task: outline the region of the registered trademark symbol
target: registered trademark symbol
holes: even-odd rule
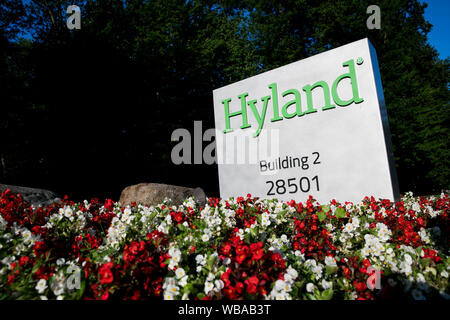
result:
[[[357,61],[356,61],[358,65],[361,65],[364,61],[362,57],[357,58]]]

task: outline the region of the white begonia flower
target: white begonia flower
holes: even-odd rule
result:
[[[283,290],[284,286],[284,281],[280,279],[279,279],[277,280],[276,281],[274,287],[275,290],[279,291]]]
[[[286,282],[284,284],[284,288],[282,289],[286,292],[288,292],[292,291],[292,288],[290,284]]]
[[[449,275],[448,275],[447,271],[443,270],[441,273],[441,277],[448,278]]]
[[[177,270],[175,272],[177,279],[180,279],[185,276],[185,270],[182,268],[177,268]]]
[[[405,274],[406,275],[411,275],[412,273],[412,271],[411,264],[406,263],[408,262],[403,261],[402,263],[401,261],[399,268],[400,266],[400,272]]]
[[[47,288],[46,280],[44,279],[40,279],[37,284],[36,287],[35,287],[39,294],[43,293]]]
[[[40,300],[47,300],[49,299],[45,296],[40,296]]]
[[[332,286],[332,282],[326,281],[324,278],[321,283],[321,284],[323,288],[324,289],[326,290],[331,288]]]
[[[188,293],[184,293],[181,299],[182,300],[189,300],[189,297]]]
[[[58,258],[60,259],[57,259],[56,263],[59,267],[60,266],[65,264],[65,259],[63,258]]]
[[[292,277],[293,280],[294,278],[294,280],[298,277],[298,273],[297,270],[296,270],[290,266],[289,266],[287,270],[286,271],[288,275]]]
[[[210,272],[207,277],[206,280],[206,281],[211,282],[215,279],[215,275],[214,274]]]
[[[169,229],[167,224],[165,222],[161,222],[161,223],[157,228],[158,231],[163,233],[166,234],[168,233],[168,229]]]
[[[333,267],[337,266],[336,263],[336,259],[330,256],[326,256],[325,259],[325,263],[327,266],[331,266]]]
[[[312,268],[313,273],[315,273],[316,277],[316,279],[320,279],[322,276],[323,267],[322,265],[318,265]]]
[[[314,291],[315,287],[316,286],[312,283],[308,283],[306,286],[306,288],[307,292],[313,293],[312,292]]]
[[[366,257],[370,255],[370,251],[368,247],[364,247],[361,251],[361,255],[364,257]]]
[[[354,229],[354,225],[350,223],[347,223],[344,227],[344,231],[348,233],[352,233]]]
[[[382,245],[378,243],[379,244],[377,244],[373,246],[372,247],[372,251],[373,255],[378,256],[380,256],[382,251],[384,251],[384,249],[383,245]]]
[[[182,287],[186,286],[188,278],[188,277],[186,274],[185,276],[181,278],[178,282],[178,286],[179,285]]]
[[[205,294],[209,294],[209,292],[211,292],[214,288],[214,287],[213,283],[212,283],[208,281],[206,281],[204,285],[204,290]]]
[[[55,283],[52,285],[52,289],[53,293],[57,296],[60,296],[63,292],[64,294],[64,283],[60,284],[61,283]]]
[[[164,300],[173,300],[175,299],[175,295],[170,292],[165,291],[164,294]]]
[[[430,242],[430,239],[425,229],[423,228],[421,228],[420,232],[419,230],[419,235],[422,241],[426,243],[427,244],[431,243]]]
[[[404,257],[405,262],[409,265],[411,265],[413,261],[413,260],[409,254],[405,254]]]
[[[24,242],[27,243],[32,241],[32,233],[27,229],[22,232],[22,237],[24,238]]]
[[[68,206],[67,205],[64,209],[64,216],[70,219],[71,217],[72,219],[73,211],[69,206]]]
[[[223,281],[219,279],[220,280],[215,280],[214,282],[215,290],[218,291],[222,290],[224,287],[224,283]]]
[[[208,234],[203,234],[201,238],[203,242],[205,242],[209,241],[210,238]]]
[[[177,296],[179,292],[179,287],[173,284],[168,284],[165,291],[170,293],[174,296]]]
[[[309,259],[304,263],[306,267],[310,268],[310,269],[317,266],[317,264],[316,260],[312,259]]]
[[[290,297],[287,293],[283,292],[279,292],[275,295],[275,299],[278,300],[291,300],[289,299]]]
[[[168,276],[165,280],[164,278],[163,289],[166,289],[170,286],[176,286],[176,282],[175,278],[169,277]]]
[[[292,276],[286,273],[285,275],[284,273],[284,281],[288,283],[293,281],[293,280]]]
[[[426,282],[426,280],[423,274],[419,273],[418,273],[416,277],[416,279],[418,283],[422,282]]]
[[[197,255],[196,255],[195,259],[197,264],[203,265],[206,264],[206,255],[199,254]]]
[[[305,261],[305,257],[304,254],[302,254],[300,250],[296,250],[294,253],[296,257],[298,257],[300,261]]]
[[[177,247],[173,247],[173,246],[168,250],[168,254],[173,258],[176,257],[180,258],[181,256],[181,252]]]
[[[7,222],[0,214],[0,228],[1,226],[0,230],[3,230],[4,228],[5,226],[6,228]]]

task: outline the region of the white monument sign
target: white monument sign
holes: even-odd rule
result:
[[[304,201],[311,195],[322,204],[331,200],[359,202],[366,196],[394,200],[398,199],[398,188],[384,98],[376,53],[368,39],[363,39],[220,88],[213,91],[216,132],[216,149],[218,162],[220,190],[221,197],[253,196],[286,200]]]

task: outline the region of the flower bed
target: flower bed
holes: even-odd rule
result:
[[[0,299],[385,299],[389,298],[426,299],[449,299],[448,276],[450,265],[448,245],[450,203],[448,195],[414,198],[411,193],[407,194],[398,203],[366,197],[360,204],[330,202],[324,206],[311,199],[303,203],[256,199],[249,196],[230,199],[209,198],[205,207],[197,207],[193,199],[187,199],[181,207],[171,206],[169,200],[157,206],[134,205],[124,208],[110,200],[102,203],[95,199],[90,202],[74,203],[65,198],[62,203],[43,208],[33,208],[19,196],[7,190],[0,196]]]

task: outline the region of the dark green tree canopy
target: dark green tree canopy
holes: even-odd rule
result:
[[[352,0],[253,0],[247,1],[115,0],[93,1],[32,0],[22,1],[4,0],[0,6],[0,165],[0,182],[49,188],[75,197],[88,198],[93,196],[118,198],[119,191],[127,185],[145,181],[169,183],[202,187],[212,195],[217,195],[217,167],[204,165],[173,165],[170,159],[172,131],[177,128],[193,128],[193,120],[203,120],[203,130],[213,127],[212,90],[219,87],[368,36],[376,49],[379,60],[401,190],[430,193],[449,188],[450,169],[449,126],[449,60],[440,60],[435,49],[428,44],[427,35],[433,26],[423,18],[425,5],[416,0],[380,0],[377,4],[381,9],[381,29],[369,30],[366,25],[368,1]],[[79,5],[82,16],[80,30],[67,30],[66,25],[66,7],[72,4]]]

